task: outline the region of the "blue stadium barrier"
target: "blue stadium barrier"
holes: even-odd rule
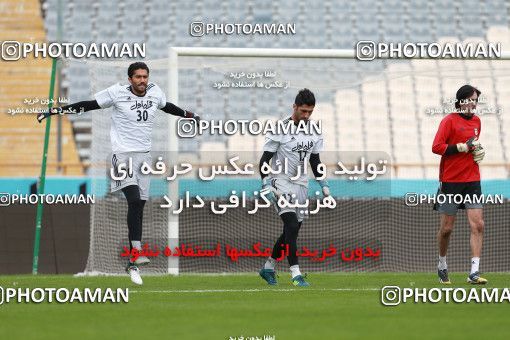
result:
[[[392,198],[404,197],[406,193],[414,193],[433,194],[437,192],[438,180],[414,180],[398,179],[394,180],[352,181],[336,179],[329,180],[331,192],[335,197],[364,198]],[[260,190],[260,180],[248,179],[217,179],[207,182],[195,179],[182,179],[179,183],[179,189],[180,195],[184,195],[187,190],[192,195],[199,195],[203,197],[213,197],[217,198],[230,196],[233,189],[238,193],[244,190],[249,196],[253,196],[253,192]],[[95,180],[94,190],[92,190],[92,179],[88,177],[48,177],[46,184],[46,194],[94,194],[99,198],[108,193],[109,185],[107,179]],[[14,178],[2,177],[0,181],[0,193],[21,194],[35,193],[35,187],[37,183],[37,178]],[[501,195],[506,198],[510,198],[510,180],[488,180],[482,181],[482,190],[484,194]],[[166,181],[154,180],[151,183],[151,197],[162,197],[166,192]],[[309,194],[313,196],[315,192],[320,191],[320,186],[312,179],[309,188]]]

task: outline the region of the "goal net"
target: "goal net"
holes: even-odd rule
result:
[[[271,121],[290,117],[295,96],[301,88],[310,88],[318,101],[311,118],[321,122],[325,146],[321,159],[326,164],[336,206],[333,210],[324,208],[305,219],[298,241],[298,249],[303,253],[299,264],[307,271],[428,271],[433,269],[437,256],[435,237],[440,219],[428,203],[413,207],[405,206],[403,198],[406,192],[436,193],[439,157],[431,153],[431,143],[440,121],[452,108],[456,90],[468,82],[483,92],[482,141],[488,151],[482,170],[483,179],[491,180],[493,193],[508,190],[506,165],[510,138],[502,132],[509,129],[507,86],[510,69],[506,61],[456,60],[377,60],[366,62],[356,60],[353,51],[328,51],[317,57],[319,51],[301,50],[274,51],[269,49],[253,50],[250,55],[241,56],[232,54],[236,49],[202,49],[202,53],[175,53],[171,59],[145,61],[150,69],[150,81],[159,85],[167,95],[167,100],[200,115],[203,121]],[[248,213],[255,205],[254,191],[261,189],[258,167],[265,136],[234,133],[221,135],[210,129],[192,138],[178,137],[177,121],[160,110],[155,122],[152,138],[152,157],[154,162],[161,156],[168,168],[164,175],[152,175],[150,197],[144,210],[142,243],[161,251],[143,271],[156,274],[187,272],[206,273],[256,271],[264,261],[263,250],[271,247],[282,231],[282,222],[272,208],[261,209],[255,214]],[[90,250],[85,273],[122,273],[128,260],[120,254],[127,245],[127,204],[121,193],[109,194],[111,159],[110,133],[110,109],[92,113],[92,141],[89,173],[96,202],[91,208]],[[510,234],[506,226],[510,209],[506,202],[502,205],[489,206],[485,211],[487,230],[484,243],[484,270],[508,271],[510,251],[505,243]],[[127,62],[90,62],[86,63],[92,94],[118,82],[127,83]],[[469,228],[463,214],[459,214],[455,237],[451,241],[449,268],[462,271],[469,256]],[[211,166],[227,165],[233,156],[239,156],[239,164],[254,164],[255,173],[251,175],[219,175],[211,181],[200,179],[198,168],[204,169],[202,175],[211,173]],[[335,174],[340,160],[350,170],[364,162],[379,165],[383,159],[388,170],[373,180],[367,180],[367,174],[355,175]],[[195,204],[197,195],[203,199],[204,208],[187,207],[177,214],[172,213],[175,207],[164,208],[165,197],[175,200],[186,198],[186,192]],[[228,208],[223,214],[214,213],[210,207],[232,204],[232,190],[239,197],[246,191],[246,207]],[[166,179],[175,169],[182,169],[182,163],[191,163],[193,170],[170,181]],[[310,180],[310,199],[319,189],[314,180]],[[170,257],[162,251],[167,245],[173,253]],[[367,249],[380,253],[370,257]],[[175,246],[183,252],[175,257]],[[255,251],[258,243],[263,252]]]

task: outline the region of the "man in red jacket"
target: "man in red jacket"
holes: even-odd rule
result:
[[[480,276],[479,265],[482,245],[484,224],[483,215],[483,207],[480,201],[481,192],[479,164],[483,159],[485,152],[478,140],[481,130],[481,121],[475,114],[477,102],[481,91],[469,85],[464,85],[457,91],[455,106],[457,111],[446,116],[441,122],[433,142],[432,152],[441,155],[439,174],[440,186],[437,195],[443,195],[442,200],[437,200],[433,208],[441,213],[440,229],[437,236],[439,247],[439,255],[438,274],[440,283],[451,284],[448,275],[446,257],[450,236],[452,232],[458,209],[466,209],[467,215],[471,230],[470,241],[472,255],[471,264],[471,270],[466,282],[474,284],[484,284],[488,281]],[[459,205],[459,198],[463,199]]]

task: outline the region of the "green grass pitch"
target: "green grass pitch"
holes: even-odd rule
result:
[[[77,277],[60,275],[48,276],[0,276],[0,286],[5,287],[126,288],[130,289],[128,303],[114,304],[47,303],[31,304],[11,302],[0,306],[0,333],[4,339],[194,339],[264,338],[269,335],[278,340],[285,339],[455,339],[477,338],[509,339],[510,304],[505,302],[496,304],[458,303],[408,303],[393,307],[383,306],[380,301],[381,295],[380,288],[386,285],[396,285],[402,287],[425,288],[440,287],[434,273],[388,273],[334,274],[312,273],[307,277],[312,286],[308,288],[297,288],[291,285],[288,273],[281,272],[278,286],[270,287],[255,274],[217,275],[146,276],[142,287],[132,285],[127,276],[107,277]],[[510,273],[488,273],[484,275],[489,281],[487,288],[503,288],[509,286]],[[465,281],[466,273],[454,273],[449,275],[453,283],[452,287],[472,288]]]

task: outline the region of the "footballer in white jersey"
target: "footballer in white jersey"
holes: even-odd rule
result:
[[[301,131],[297,133],[289,133],[269,134],[266,136],[263,151],[274,152],[271,162],[271,168],[279,173],[268,176],[272,179],[280,178],[303,186],[308,187],[308,176],[306,171],[311,154],[317,154],[323,151],[323,140],[322,135],[318,134],[313,131]],[[292,121],[291,117],[282,122],[285,124]],[[276,171],[281,167],[281,172]]]
[[[129,85],[116,84],[95,94],[94,100],[80,102],[42,112],[37,118],[39,122],[52,115],[59,114],[69,114],[112,107],[111,126],[112,165],[114,170],[122,163],[126,164],[131,159],[133,168],[131,174],[120,180],[111,180],[111,192],[121,190],[128,201],[128,209],[127,218],[129,243],[130,249],[142,250],[141,242],[143,211],[145,203],[149,196],[149,178],[142,175],[140,170],[143,162],[150,162],[151,135],[155,117],[158,110],[177,116],[199,120],[199,116],[189,111],[184,110],[167,101],[162,90],[155,83],[149,83],[149,68],[144,62],[135,62],[129,66],[127,71]],[[140,256],[133,260],[129,260],[126,270],[135,284],[142,284],[142,280],[139,274],[138,266],[150,263],[148,257]]]
[[[143,96],[139,96],[133,93],[132,89],[132,85],[126,85],[116,84],[95,94],[94,96],[98,104],[102,109],[112,107],[111,124],[110,134],[113,153],[132,152],[146,152],[151,150],[151,134],[157,110],[165,107],[166,103],[166,98],[160,87],[153,83],[148,83],[145,92]]]
[[[289,203],[305,203],[308,196],[308,175],[304,172],[309,162],[316,178],[324,178],[319,170],[320,160],[319,154],[323,149],[323,139],[320,134],[312,133],[312,129],[304,130],[296,129],[297,133],[283,133],[267,135],[259,165],[261,172],[263,192],[272,197],[279,215],[282,219],[284,224],[283,232],[274,245],[272,254],[267,260],[259,274],[269,285],[277,285],[275,270],[276,259],[282,255],[282,245],[287,245],[289,250],[287,257],[289,263],[291,275],[291,281],[295,286],[304,287],[309,286],[300,272],[296,254],[298,233],[304,218],[303,208],[289,207],[281,207],[275,202],[279,196],[284,196]],[[296,125],[308,124],[315,105],[315,96],[309,89],[303,89],[297,94],[293,108],[292,116],[284,122],[290,122]],[[320,179],[319,183],[325,196],[330,195],[328,182],[324,179]],[[277,174],[266,175],[262,169],[268,166],[271,159],[271,170],[276,170]]]

